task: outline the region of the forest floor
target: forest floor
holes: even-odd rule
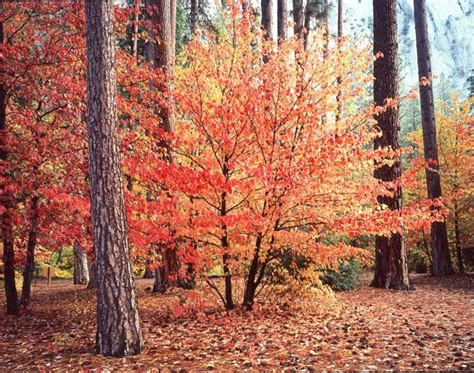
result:
[[[287,309],[283,306],[258,309],[251,314],[238,310],[229,313],[222,311],[191,312],[178,315],[173,304],[183,295],[179,292],[157,296],[149,292],[150,281],[139,280],[137,284],[142,325],[146,346],[142,355],[124,358],[110,358],[94,355],[95,311],[95,292],[82,286],[73,286],[69,281],[56,281],[49,287],[42,283],[36,283],[30,308],[20,318],[0,315],[0,369],[14,369],[21,370],[39,368],[68,370],[80,368],[136,369],[159,368],[194,370],[231,370],[284,369],[403,370],[411,369],[474,370],[474,274],[437,279],[424,275],[413,276],[416,291],[408,292],[383,291],[365,286],[353,291],[337,293],[335,297],[326,300],[316,299],[313,306],[302,305],[297,309]]]

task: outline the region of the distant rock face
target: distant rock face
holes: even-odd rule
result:
[[[428,29],[431,43],[432,65],[434,76],[440,78],[444,75],[445,81],[451,89],[455,89],[461,91],[467,95],[469,91],[468,79],[474,75],[474,0],[426,0],[428,19]],[[415,30],[414,23],[413,0],[398,0],[398,16],[399,50],[402,61],[402,70],[401,74],[403,79],[402,88],[407,89],[416,86],[418,81],[417,69]],[[370,38],[372,31],[372,0],[344,0],[344,32],[348,35],[356,35],[365,34]],[[332,0],[332,6],[330,10],[330,28],[335,32],[337,12],[337,0]]]

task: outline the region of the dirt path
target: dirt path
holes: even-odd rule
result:
[[[179,296],[175,294],[155,296],[146,291],[149,281],[139,281],[140,306],[146,349],[141,356],[118,359],[104,358],[93,354],[95,324],[94,291],[65,282],[55,283],[50,287],[38,283],[34,291],[32,308],[21,318],[0,316],[0,368],[14,369],[53,368],[116,368],[127,369],[148,367],[196,369],[240,369],[303,368],[356,370],[394,369],[398,370],[417,369],[474,370],[474,275],[466,275],[434,280],[428,276],[414,276],[414,282],[417,290],[412,292],[393,292],[364,287],[354,291],[337,294],[337,299],[319,307],[304,307],[298,312],[282,309],[260,310],[251,315],[236,311],[229,315],[224,312],[202,313],[179,317],[172,317],[173,304]]]

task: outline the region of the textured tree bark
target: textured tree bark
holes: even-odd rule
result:
[[[4,285],[6,301],[6,313],[12,315],[19,315],[18,294],[16,289],[15,272],[15,260],[14,245],[12,217],[11,213],[14,207],[15,207],[5,181],[0,184],[0,204],[5,208],[0,217],[1,221],[1,227],[3,247],[4,279]],[[4,164],[8,160],[7,141],[6,137],[7,129],[6,117],[7,95],[7,88],[4,83],[3,77],[0,81],[0,164]],[[3,22],[0,22],[0,43],[3,45],[5,41]],[[2,170],[1,175],[3,180],[8,180],[8,175]],[[3,1],[0,0],[0,10],[3,10]],[[1,66],[3,64],[3,57],[0,57]]]
[[[296,35],[300,35],[301,38],[301,34],[303,27],[304,17],[303,12],[304,8],[303,7],[303,0],[293,0],[293,12],[294,30],[294,34]]]
[[[131,267],[127,227],[124,202],[123,179],[116,120],[115,40],[113,26],[114,5],[112,0],[86,0],[87,54],[87,88],[89,165],[93,235],[96,258],[97,294],[97,320],[96,351],[102,355],[119,356],[139,354],[143,346]]]
[[[35,258],[34,254],[37,242],[37,235],[39,224],[39,197],[34,196],[31,201],[31,206],[30,227],[28,235],[26,251],[26,258],[23,273],[23,277],[22,292],[20,302],[21,307],[27,307],[30,301],[31,291],[31,287],[34,265]]]
[[[417,56],[418,68],[421,111],[424,152],[424,156],[430,167],[426,169],[427,194],[429,199],[434,199],[442,196],[439,170],[438,153],[432,84],[423,84],[421,79],[432,79],[431,62],[426,16],[426,7],[425,0],[414,0],[415,29],[416,33]],[[446,224],[443,220],[443,222],[433,222],[431,225],[431,245],[433,265],[432,268],[432,275],[437,276],[450,275],[454,273],[449,252]]]
[[[273,22],[274,24],[273,17],[273,0],[261,0],[261,9],[262,13],[261,20],[262,29],[264,30],[266,34],[266,38],[271,40],[275,40],[273,29]]]
[[[279,41],[286,40],[288,37],[288,5],[287,0],[278,0],[277,5],[277,21],[278,39]]]
[[[74,264],[74,279],[73,277],[74,284],[88,285],[90,280],[88,263],[87,254],[84,249],[78,241],[73,242]]]
[[[398,69],[397,54],[398,46],[397,39],[396,0],[373,0],[373,17],[374,53],[383,52],[383,57],[374,61],[374,96],[375,104],[379,106],[384,105],[387,98],[396,98],[398,94]],[[375,241],[376,253],[375,274],[371,286],[401,290],[408,290],[412,289],[409,278],[404,237],[401,233],[394,233],[389,237],[377,236]],[[389,147],[393,149],[399,149],[399,119],[398,114],[399,108],[392,106],[377,116],[378,126],[383,134],[374,141],[374,149]],[[377,167],[374,173],[374,177],[384,182],[393,182],[401,177],[401,164],[399,158],[392,166],[385,165]],[[402,191],[399,185],[392,197],[382,195],[378,197],[378,202],[387,205],[390,210],[401,213],[402,205]]]

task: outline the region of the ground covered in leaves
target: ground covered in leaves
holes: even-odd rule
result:
[[[214,309],[188,313],[175,305],[184,294],[179,293],[160,295],[151,294],[146,288],[151,284],[143,280],[138,281],[140,311],[146,346],[143,355],[118,359],[93,355],[95,324],[95,291],[61,282],[50,286],[35,284],[31,308],[20,318],[0,316],[0,368],[7,369],[57,368],[61,369],[82,368],[161,368],[197,370],[296,368],[294,369],[395,369],[399,370],[414,369],[474,370],[474,275],[468,275],[439,279],[421,275],[413,277],[416,291],[410,292],[385,291],[366,287],[336,295],[333,299],[316,298],[312,305],[307,303],[294,307],[285,306],[260,308],[251,314],[238,310],[228,313]]]

